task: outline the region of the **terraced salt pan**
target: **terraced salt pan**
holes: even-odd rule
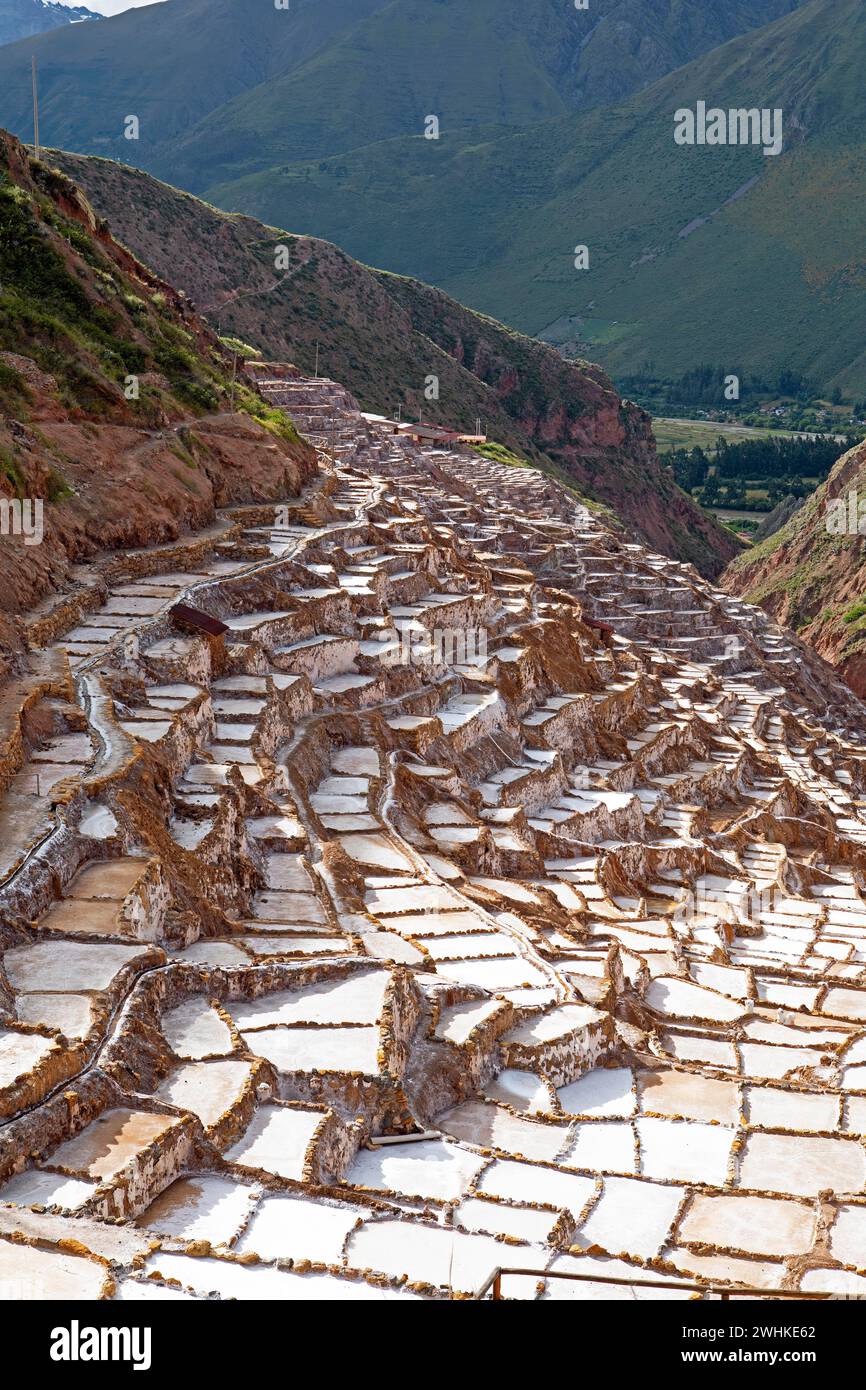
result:
[[[636,1121],[641,1153],[641,1170],[644,1176],[661,1180],[688,1181],[720,1186],[726,1182],[732,1143],[736,1135],[735,1130],[718,1125],[671,1121],[641,1117]]]
[[[253,904],[253,915],[256,919],[274,923],[278,922],[312,924],[327,924],[327,918],[325,910],[320,900],[312,893],[277,891],[268,890],[258,894]]]
[[[747,1137],[740,1164],[739,1185],[746,1188],[804,1196],[815,1196],[825,1188],[837,1193],[860,1193],[866,1183],[866,1152],[858,1141],[838,1138],[821,1138],[812,1136],[753,1133]]]
[[[109,807],[96,804],[82,816],[78,826],[79,832],[83,835],[96,840],[103,840],[112,838],[117,832],[118,826],[115,816]]]
[[[24,1206],[38,1205],[46,1207],[56,1206],[65,1210],[74,1210],[87,1201],[96,1189],[97,1184],[36,1169],[30,1169],[12,1178],[0,1188],[0,1203],[12,1203]]]
[[[678,1061],[705,1063],[724,1069],[734,1070],[738,1069],[738,1055],[733,1044],[721,1039],[688,1035],[664,1034],[662,1040],[664,1051]]]
[[[267,856],[265,866],[267,886],[271,890],[309,893],[312,888],[312,881],[302,856],[295,854],[272,853]]]
[[[340,844],[344,850],[355,862],[377,868],[410,873],[414,871],[414,866],[410,859],[392,842],[383,835],[346,834],[341,837]]]
[[[525,986],[529,987],[542,986],[547,983],[547,977],[538,967],[520,957],[514,956],[510,958],[492,958],[485,960],[449,961],[441,962],[437,967],[437,974],[460,984],[473,985],[493,993],[516,989]]]
[[[601,1119],[630,1117],[636,1110],[636,1102],[633,1089],[633,1074],[630,1068],[596,1068],[556,1091],[563,1110],[567,1115],[578,1115]]]
[[[151,702],[156,698],[163,698],[176,699],[185,703],[189,702],[202,693],[201,687],[184,683],[179,683],[159,686],[146,687],[146,693]]]
[[[229,1244],[242,1229],[252,1210],[260,1189],[240,1184],[231,1179],[213,1173],[179,1179],[158,1196],[136,1223],[140,1227],[187,1241],[205,1240],[214,1245]]]
[[[688,1291],[660,1288],[643,1288],[643,1284],[651,1278],[664,1280],[665,1276],[655,1271],[646,1271],[622,1261],[601,1257],[558,1255],[551,1261],[550,1270],[587,1275],[598,1274],[599,1283],[587,1278],[579,1281],[551,1279],[546,1282],[540,1301],[620,1301],[630,1303],[641,1301],[688,1301],[692,1295]],[[601,1278],[620,1278],[624,1283],[612,1285],[600,1282]],[[517,1281],[507,1282],[506,1294]],[[529,1297],[527,1290],[517,1296]]]
[[[87,733],[65,735],[52,739],[46,750],[35,750],[31,755],[31,762],[78,763],[88,763],[93,753],[92,743]]]
[[[353,747],[343,747],[332,754],[331,764],[334,771],[346,775],[366,778],[380,776],[379,751],[375,748]]]
[[[80,870],[67,890],[67,896],[74,899],[105,899],[117,901],[123,898],[141,877],[146,865],[144,859],[126,858],[91,865]]]
[[[351,949],[351,944],[344,938],[329,936],[303,936],[287,933],[280,936],[261,935],[253,937],[239,938],[240,943],[248,953],[249,958],[282,956],[291,957],[302,957],[327,956],[345,953]]]
[[[379,821],[371,815],[364,813],[346,813],[328,814],[319,810],[319,816],[323,826],[327,829],[341,831],[359,831],[376,830],[379,826]]]
[[[477,1028],[500,1011],[502,1006],[498,1001],[478,999],[464,1002],[442,1010],[435,1029],[435,1037],[458,1045],[466,1041]]]
[[[557,1168],[525,1163],[508,1159],[496,1158],[483,1172],[477,1186],[478,1192],[513,1202],[542,1204],[569,1211],[577,1219],[597,1191],[597,1183],[594,1178],[563,1171]]]
[[[553,1109],[551,1093],[547,1084],[534,1073],[504,1068],[485,1088],[485,1097],[503,1103],[530,1114],[535,1113],[551,1113]]]
[[[181,848],[194,852],[212,828],[212,822],[208,820],[200,821],[192,821],[175,818],[170,823],[169,827],[172,837]]]
[[[814,1242],[816,1221],[814,1209],[801,1202],[753,1196],[704,1195],[696,1194],[680,1225],[679,1238],[681,1243],[706,1244],[757,1255],[785,1258],[809,1252]]]
[[[286,815],[255,817],[248,819],[246,823],[248,833],[255,839],[276,839],[295,840],[303,837],[303,831],[300,823],[295,817]]]
[[[10,1242],[0,1237],[0,1289],[9,1291],[6,1296],[22,1302],[41,1301],[76,1302],[80,1300],[97,1300],[108,1291],[109,1279],[107,1269],[95,1261],[51,1250],[45,1250]]]
[[[662,975],[652,981],[646,993],[646,1002],[660,1013],[690,1018],[705,1019],[721,1022],[732,1022],[742,1016],[743,1008],[731,999],[683,979]]]
[[[621,1254],[647,1260],[655,1258],[664,1246],[685,1195],[683,1188],[615,1177],[604,1178],[602,1195],[580,1228],[578,1243],[586,1246],[597,1245],[612,1254]]]
[[[861,1299],[866,1293],[866,1277],[851,1272],[835,1269],[818,1268],[808,1270],[803,1276],[800,1287],[806,1291],[831,1293],[845,1295],[854,1295]]]
[[[781,1287],[786,1275],[784,1264],[725,1255],[710,1255],[696,1254],[686,1250],[673,1250],[665,1253],[665,1257],[679,1269],[683,1278],[701,1277],[715,1282],[722,1281],[743,1285],[752,1288],[768,1289]]]
[[[170,1047],[178,1057],[191,1060],[228,1053],[234,1048],[231,1031],[225,1022],[202,996],[195,996],[164,1014],[162,1020],[162,1032]]]
[[[795,984],[787,984],[779,981],[756,979],[758,999],[774,1005],[806,1010],[810,1012],[815,1009],[821,991],[820,987],[812,987]]]
[[[778,1021],[759,1016],[749,1017],[742,1027],[743,1035],[751,1039],[782,1044],[802,1044],[810,1047],[825,1048],[838,1047],[849,1042],[852,1034],[848,1028],[821,1028],[819,1020],[811,1018],[798,1019],[794,1016],[781,1014]]]
[[[161,1082],[155,1093],[160,1099],[182,1110],[190,1111],[201,1119],[203,1125],[208,1128],[237,1103],[250,1077],[251,1067],[249,1062],[237,1059],[185,1063]]]
[[[369,781],[367,777],[349,776],[328,776],[321,781],[317,789],[317,794],[334,796],[339,795],[366,796],[369,789]]]
[[[83,1177],[106,1181],[122,1171],[133,1158],[157,1139],[164,1136],[177,1122],[174,1117],[121,1108],[104,1112],[78,1135],[64,1143],[49,1156],[51,1168],[66,1170]]]
[[[44,1038],[37,1034],[27,1034],[0,1028],[0,1089],[8,1087],[38,1067],[56,1047],[54,1040]]]
[[[407,1144],[360,1150],[346,1177],[348,1185],[379,1191],[395,1191],[403,1196],[442,1201],[453,1201],[462,1196],[489,1160],[439,1139]]]
[[[136,1277],[122,1278],[117,1284],[113,1301],[128,1302],[178,1301],[197,1302],[195,1294],[176,1288],[172,1288]]]
[[[811,1093],[799,1090],[783,1090],[772,1087],[748,1086],[745,1091],[748,1118],[752,1125],[770,1128],[825,1132],[839,1128],[840,1098],[831,1094]]]
[[[472,932],[488,932],[490,928],[489,922],[479,914],[466,910],[460,910],[421,914],[413,914],[401,916],[392,923],[405,935],[422,939],[431,936],[447,936]]]
[[[241,1167],[264,1170],[286,1178],[298,1180],[302,1178],[307,1150],[323,1118],[323,1112],[269,1105],[257,1110],[243,1137],[223,1154],[226,1160]]]
[[[780,1080],[803,1067],[813,1067],[819,1062],[821,1054],[817,1051],[801,1047],[778,1046],[745,1042],[738,1045],[743,1074],[749,1078]]]
[[[456,1138],[479,1147],[499,1149],[505,1152],[552,1163],[568,1145],[569,1130],[563,1126],[552,1124],[542,1124],[516,1116],[496,1104],[469,1101],[437,1119],[439,1128]]]
[[[70,898],[52,905],[40,922],[40,927],[45,931],[61,933],[77,933],[89,936],[121,936],[125,934],[125,926],[119,917],[119,903],[113,900],[85,901]]]
[[[474,878],[470,880],[473,885],[483,888],[518,903],[539,905],[539,897],[527,887],[519,883],[510,880],[491,878]]]
[[[830,1246],[831,1252],[835,1259],[843,1263],[863,1268],[863,1252],[866,1239],[866,1205],[840,1205],[831,1231]]]
[[[594,1008],[584,1005],[567,1005],[552,1012],[520,1024],[506,1035],[505,1041],[523,1044],[544,1043],[568,1036],[572,1032],[584,1028],[601,1020],[603,1016]]]
[[[359,1269],[371,1268],[396,1278],[406,1273],[410,1281],[428,1283],[434,1286],[466,1293],[475,1292],[502,1261],[503,1247],[495,1238],[397,1220],[367,1223],[350,1236],[348,1246],[348,1265]],[[535,1246],[523,1246],[511,1251],[511,1256],[523,1266],[543,1269],[548,1261],[550,1252]]]
[[[267,1059],[282,1073],[311,1071],[353,1073],[375,1076],[380,1070],[378,1055],[380,1036],[378,1028],[369,1027],[350,1027],[288,1028],[281,1027],[241,1033],[244,1041],[252,1053]]]
[[[231,968],[247,964],[250,958],[237,946],[225,941],[202,940],[176,953],[176,959],[209,966]]]
[[[344,1245],[348,1234],[367,1213],[363,1209],[329,1204],[301,1196],[269,1196],[262,1200],[236,1247],[238,1254],[254,1252],[263,1260],[291,1259],[295,1261],[308,1260],[322,1264],[341,1264]]]
[[[635,1137],[631,1124],[614,1121],[581,1122],[575,1127],[573,1142],[560,1161],[565,1166],[601,1173],[634,1174],[636,1166]]]
[[[0,1235],[33,1242],[40,1245],[66,1243],[71,1252],[77,1254],[85,1250],[100,1260],[127,1264],[147,1253],[151,1241],[129,1226],[112,1226],[90,1217],[8,1206],[0,1208]]]
[[[444,961],[493,957],[511,957],[515,954],[514,942],[510,937],[494,932],[481,933],[477,932],[468,935],[447,935],[429,937],[424,944],[431,959]]]
[[[223,619],[226,625],[234,631],[241,632],[250,630],[291,615],[285,611],[265,611],[262,612],[229,616]]]
[[[247,1030],[294,1024],[374,1024],[381,1016],[386,992],[391,980],[390,973],[381,969],[355,973],[343,979],[325,980],[297,991],[282,991],[253,1000],[232,1002],[227,1006],[238,1028]]]
[[[734,1083],[674,1070],[656,1072],[642,1071],[640,1075],[641,1108],[645,1112],[736,1126],[739,1114],[739,1099],[738,1088]]]
[[[859,1021],[866,1021],[866,990],[858,991],[836,987],[829,990],[825,996],[822,1007],[824,1013],[844,1018],[850,1018]]]
[[[455,1213],[455,1224],[462,1230],[492,1235],[504,1235],[530,1244],[543,1245],[548,1241],[559,1219],[558,1213],[517,1206],[470,1197],[462,1203]]]
[[[120,727],[133,738],[150,742],[157,742],[166,737],[173,727],[170,721],[138,720],[123,720]]]
[[[4,969],[14,990],[28,992],[47,992],[102,991],[108,989],[117,973],[123,968],[142,958],[143,948],[109,943],[98,946],[70,941],[50,941],[14,948],[6,952],[3,959]]]
[[[405,887],[376,888],[366,894],[366,902],[368,909],[377,916],[410,913],[432,912],[451,909],[461,906],[454,894],[447,889],[438,885],[419,884]]]
[[[321,816],[326,814],[339,815],[360,814],[368,811],[368,801],[366,795],[342,795],[324,794],[317,792],[310,795],[310,803],[313,809]]]

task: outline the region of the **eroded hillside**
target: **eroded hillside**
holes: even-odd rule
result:
[[[834,468],[828,480],[818,488],[782,529],[734,561],[721,581],[727,590],[762,606],[779,621],[791,627],[838,670],[858,696],[866,694],[866,524],[866,505],[866,446],[860,445],[845,455]]]
[[[130,549],[164,542],[214,522],[218,507],[296,493],[314,468],[314,454],[282,415],[269,409],[247,382],[232,382],[233,364],[210,329],[192,311],[182,295],[154,275],[114,241],[79,189],[65,175],[33,160],[19,143],[0,134],[0,494],[5,500],[43,504],[44,537],[38,546],[4,533],[0,543],[0,672],[20,647],[22,612],[69,584],[74,566],[101,550]]]

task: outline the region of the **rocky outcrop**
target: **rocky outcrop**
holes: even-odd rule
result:
[[[754,538],[757,543],[770,538],[783,528],[801,508],[805,499],[789,494],[778,503],[756,530]]]

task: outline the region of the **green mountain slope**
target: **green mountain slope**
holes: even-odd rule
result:
[[[715,574],[740,547],[675,486],[672,475],[657,459],[647,415],[620,400],[605,374],[585,363],[567,363],[557,351],[471,312],[428,285],[369,270],[323,240],[293,236],[244,217],[225,214],[142,173],[105,160],[54,153],[50,155],[85,188],[93,203],[138,255],[185,290],[214,327],[253,345],[270,358],[293,360],[312,373],[318,355],[320,370],[347,385],[367,409],[390,413],[400,406],[405,418],[423,418],[473,429],[479,416],[491,438],[570,481],[584,495],[606,504],[653,547],[694,562],[704,573]],[[275,274],[275,250],[288,249],[289,270]],[[439,399],[427,400],[424,388],[432,376],[438,380]]]
[[[480,131],[471,146],[446,131],[441,140],[395,139],[329,160],[277,168],[210,189],[214,202],[338,240],[354,255],[433,282],[472,306],[597,358],[616,374],[632,373],[650,359],[660,375],[676,377],[700,360],[716,363],[726,372],[773,377],[784,365],[862,396],[866,390],[862,334],[866,213],[866,104],[861,75],[866,57],[866,9],[860,0],[815,0],[772,25],[715,50],[618,107],[564,117],[516,132]],[[714,105],[783,108],[787,135],[784,154],[770,159],[754,147],[685,147],[674,144],[674,112],[701,100]],[[573,249],[578,243],[590,246],[590,271],[574,270]]]
[[[393,0],[296,70],[251,90],[203,120],[174,150],[161,152],[159,172],[194,190],[280,162],[324,157],[395,137],[421,134],[427,114],[437,115],[443,131],[456,132],[479,126],[525,126],[572,111],[616,101],[738,34],[790,12],[801,0],[726,0],[708,7],[703,0],[595,0],[582,12],[558,0],[444,0]]]
[[[44,142],[151,161],[163,142],[171,142],[204,116],[239,93],[304,64],[321,47],[381,5],[382,0],[291,0],[290,10],[277,10],[273,2],[251,5],[250,0],[167,0],[160,4],[133,9],[95,25],[74,24],[0,50],[0,123],[24,140],[32,139],[31,54],[37,56],[40,77],[41,131]],[[140,118],[140,137],[135,143],[125,138],[125,119],[131,114]]]
[[[32,129],[29,75],[31,46],[40,63],[44,139],[50,144],[134,162],[195,191],[281,161],[324,157],[385,138],[419,133],[428,114],[436,114],[449,131],[480,125],[522,126],[623,97],[736,34],[793,10],[797,0],[638,0],[593,0],[588,11],[577,11],[569,0],[332,0],[293,0],[288,10],[244,0],[168,0],[165,4],[134,10],[102,24],[98,35],[79,25],[61,39],[51,34],[22,49],[0,52],[0,122],[28,140]],[[124,121],[132,113],[140,119],[140,138],[133,144],[124,137]]]

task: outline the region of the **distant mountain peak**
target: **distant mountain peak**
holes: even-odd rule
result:
[[[102,19],[102,16],[82,6],[69,6],[50,0],[0,0],[0,46],[67,25]]]

